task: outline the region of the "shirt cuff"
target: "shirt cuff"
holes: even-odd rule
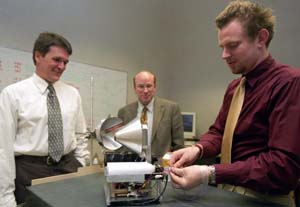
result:
[[[216,183],[216,177],[215,168],[212,164],[210,167],[209,165],[210,174],[209,175],[209,179],[208,183],[212,185],[215,185]]]
[[[201,144],[197,143],[198,144],[193,145],[199,149],[199,158],[201,159],[203,156],[203,146]]]

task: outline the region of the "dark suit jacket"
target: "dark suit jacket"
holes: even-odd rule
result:
[[[177,103],[164,99],[157,97],[155,97],[153,109],[154,113],[152,130],[151,147],[152,154],[156,157],[162,157],[165,153],[169,151],[173,151],[183,147],[183,127],[182,118],[179,105]],[[124,122],[125,125],[132,120],[137,117],[138,102],[137,101],[127,105],[119,110],[118,115]]]

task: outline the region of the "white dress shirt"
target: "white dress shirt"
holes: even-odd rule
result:
[[[148,134],[148,143],[151,143],[152,130],[153,122],[153,117],[154,113],[153,108],[154,102],[154,98],[152,98],[152,99],[148,105],[146,106],[147,108],[147,118]],[[144,105],[139,102],[138,103],[138,109],[137,116],[140,120],[142,113],[142,111],[144,107]]]
[[[47,106],[48,83],[37,75],[35,73],[33,76],[25,80],[18,82],[7,87],[0,93],[0,184],[0,207],[2,203],[9,200],[14,188],[15,169],[14,156],[23,155],[48,156],[48,128],[47,123],[48,119]],[[85,161],[89,159],[89,152],[87,148],[87,140],[83,137],[87,131],[79,93],[76,89],[60,81],[58,81],[53,84],[58,98],[62,115],[63,127],[64,155],[75,150],[75,156],[82,165],[85,166]]]

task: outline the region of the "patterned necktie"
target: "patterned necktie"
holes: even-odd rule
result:
[[[48,88],[49,92],[47,97],[48,119],[48,142],[49,148],[48,146],[49,155],[51,158],[57,162],[60,160],[63,155],[64,151],[63,134],[63,128],[61,112],[58,99],[56,95],[56,94],[55,90],[52,85],[49,85]]]
[[[147,124],[148,121],[147,116],[147,109],[148,111],[147,107],[144,107],[141,114],[141,119],[140,117],[141,124]]]
[[[231,152],[233,136],[237,121],[241,111],[244,99],[245,93],[245,77],[243,77],[240,81],[239,85],[238,86],[235,90],[230,106],[225,126],[222,143],[221,154],[221,163],[231,163]]]

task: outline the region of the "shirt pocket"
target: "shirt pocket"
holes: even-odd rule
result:
[[[32,135],[32,131],[34,128],[38,128],[42,125],[46,125],[48,121],[48,118],[46,101],[43,97],[41,100],[39,97],[27,97],[25,100],[25,98],[21,100],[17,110],[18,110],[18,127],[19,133],[17,134],[21,134],[25,136],[23,137],[29,137]]]
[[[63,128],[66,130],[75,130],[76,123],[78,112],[76,104],[70,103],[61,106],[61,110],[63,122]]]

